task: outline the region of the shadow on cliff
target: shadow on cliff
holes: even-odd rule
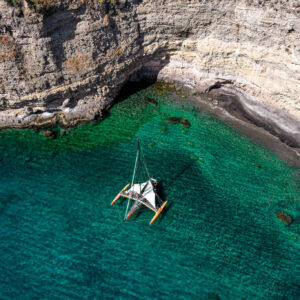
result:
[[[74,39],[77,25],[81,20],[80,15],[84,14],[86,10],[85,6],[80,7],[80,8],[72,10],[67,10],[59,11],[49,16],[45,16],[43,21],[42,36],[44,38],[51,38],[48,44],[53,56],[54,63],[59,71],[62,67],[62,63],[65,57],[65,50],[64,46],[67,41]],[[50,63],[49,62],[47,57],[45,57],[46,64]]]

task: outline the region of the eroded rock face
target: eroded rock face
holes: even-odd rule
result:
[[[178,82],[199,92],[213,92],[231,95],[249,117],[259,125],[263,124],[269,130],[293,146],[300,147],[300,21],[297,1],[218,1],[177,1],[173,0],[141,1],[120,1],[108,8],[91,1],[57,1],[55,8],[45,13],[36,13],[26,7],[17,10],[0,1],[0,127],[39,125],[56,122],[66,125],[73,125],[80,121],[101,117],[103,111],[110,107],[120,88],[139,69],[140,74],[171,82]]]

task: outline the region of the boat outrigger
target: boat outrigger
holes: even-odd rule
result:
[[[134,169],[131,186],[129,182],[120,192],[111,203],[112,206],[120,197],[128,198],[127,206],[124,219],[129,220],[130,217],[143,205],[151,210],[156,213],[150,222],[150,226],[156,220],[166,205],[167,201],[163,202],[157,193],[156,189],[158,184],[156,180],[150,177],[146,164],[142,149],[141,150],[140,142],[138,139],[138,146]],[[134,201],[134,202],[128,213],[130,199]],[[128,189],[129,185],[131,187]]]

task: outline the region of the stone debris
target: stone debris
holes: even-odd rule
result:
[[[51,130],[42,130],[42,135],[45,137],[53,138],[53,139],[57,137],[57,136],[56,132],[55,132]]]
[[[287,224],[291,224],[293,221],[292,217],[289,215],[280,211],[277,211],[276,214],[278,218],[279,219],[283,222]]]
[[[176,124],[180,122],[181,118],[177,117],[170,117],[164,120],[168,123],[175,124]]]
[[[190,122],[186,119],[185,118],[181,118],[180,121],[180,122],[184,127],[189,128],[191,126]]]
[[[152,104],[157,105],[158,105],[157,99],[156,101],[154,98],[147,97],[143,98],[146,99],[144,100]]]

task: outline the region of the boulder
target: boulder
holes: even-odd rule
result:
[[[177,117],[170,117],[164,120],[168,123],[176,124],[180,122],[181,120],[181,118]]]
[[[190,122],[186,119],[185,118],[181,118],[180,121],[181,124],[185,127],[189,128],[191,126]]]
[[[146,96],[144,99],[146,99],[144,100],[152,104],[157,105],[158,105],[158,102],[154,99]]]
[[[287,224],[291,224],[293,221],[292,217],[289,215],[280,211],[277,211],[276,214],[279,219],[283,222]]]
[[[56,133],[54,131],[50,130],[47,129],[46,131],[46,129],[42,131],[42,135],[45,137],[54,138],[52,139],[56,138]]]

